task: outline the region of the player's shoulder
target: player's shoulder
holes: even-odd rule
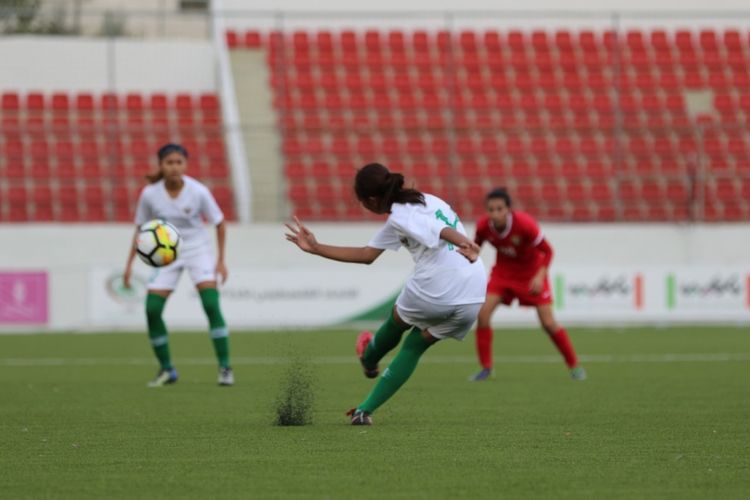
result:
[[[419,223],[422,218],[431,214],[442,206],[441,201],[444,205],[444,202],[435,196],[423,193],[424,199],[424,204],[420,203],[395,203],[391,206],[391,210],[388,218],[388,222],[397,226],[405,227],[409,227]]]
[[[159,181],[147,184],[142,188],[140,193],[141,197],[150,197],[157,193],[162,188],[164,181],[160,179]]]
[[[489,228],[490,216],[485,214],[479,217],[476,222],[476,231],[485,230]]]
[[[192,177],[185,175],[183,175],[183,180],[187,186],[190,186],[191,188],[200,189],[208,189],[203,183],[196,179]]]
[[[192,177],[184,175],[183,178],[185,185],[189,187],[193,191],[203,195],[204,194],[210,194],[210,189],[204,184],[198,180]]]
[[[448,202],[437,196],[429,193],[423,193],[425,204],[423,205],[417,205],[417,210],[433,215],[437,210],[441,210],[445,213],[457,213]]]
[[[515,209],[512,213],[514,222],[514,225],[523,226],[523,227],[534,226],[538,225],[537,221],[533,216],[526,212],[520,211],[515,211]]]

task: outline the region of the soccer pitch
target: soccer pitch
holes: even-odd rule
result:
[[[476,370],[472,337],[466,342],[445,341],[430,349],[406,386],[374,415],[374,427],[351,427],[343,413],[360,402],[374,382],[365,379],[353,354],[354,332],[336,331],[233,334],[232,347],[237,386],[217,388],[213,354],[208,334],[172,334],[172,355],[182,379],[174,386],[149,390],[144,384],[157,372],[145,334],[60,334],[0,336],[0,497],[9,498],[456,498],[747,498],[750,486],[750,333],[737,327],[615,330],[573,329],[571,335],[590,377],[586,382],[572,382],[552,346],[540,331],[496,331],[495,352],[498,357],[495,380],[472,384],[466,378]],[[311,364],[315,390],[314,423],[305,427],[274,427],[274,408],[288,360],[295,358]]]

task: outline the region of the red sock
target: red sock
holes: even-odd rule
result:
[[[564,358],[568,368],[574,368],[577,364],[577,356],[566,331],[564,328],[560,328],[555,334],[550,336],[550,338]]]
[[[487,327],[488,328],[477,328],[476,333],[476,344],[479,361],[483,368],[487,369],[491,369],[493,364],[492,355],[492,343],[493,333],[491,328]]]

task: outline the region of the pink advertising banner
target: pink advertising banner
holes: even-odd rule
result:
[[[32,272],[0,272],[0,324],[22,325],[27,324],[47,324],[49,315],[48,302],[48,274],[44,271]]]

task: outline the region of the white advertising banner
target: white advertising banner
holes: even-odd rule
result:
[[[550,278],[555,300],[555,312],[561,322],[569,324],[633,324],[653,322],[750,322],[750,270],[711,268],[661,269],[564,267],[552,271]],[[282,268],[242,268],[233,270],[230,282],[221,289],[223,310],[228,322],[236,329],[287,328],[314,328],[361,322],[377,322],[385,318],[407,275],[403,269],[390,270],[351,266],[334,273],[330,269]],[[119,270],[99,268],[90,272],[89,321],[90,327],[114,329],[144,328],[144,302],[147,284],[146,275],[136,274],[131,290],[124,289]],[[172,328],[203,329],[206,321],[198,295],[185,277],[167,304],[165,317]],[[538,323],[533,309],[514,306],[498,308],[493,322],[498,325],[518,324],[531,325]]]
[[[232,270],[231,279],[221,289],[221,305],[227,321],[234,328],[271,328],[328,326],[346,322],[375,320],[381,317],[380,312],[392,305],[405,277],[404,273],[396,271],[358,272],[342,268],[342,272],[330,272],[298,268],[279,268],[273,269],[241,268]],[[148,279],[142,274],[134,275],[131,290],[122,286],[121,272],[101,267],[90,272],[89,317],[92,326],[114,328],[142,328],[144,324],[144,303]],[[169,299],[165,312],[165,318],[171,326],[182,328],[203,328],[206,321],[198,295],[186,276]]]
[[[549,278],[554,293],[556,318],[566,326],[583,325],[612,326],[642,324],[750,324],[750,261],[745,252],[750,242],[750,224],[690,226],[656,225],[544,225],[556,252]],[[121,279],[123,260],[132,239],[133,225],[12,225],[0,228],[0,263],[0,332],[144,330],[145,324],[144,302],[148,278],[152,270],[140,263],[136,264],[133,290],[124,290]],[[233,329],[317,328],[369,321],[368,328],[384,318],[414,265],[407,252],[386,252],[371,266],[339,264],[302,253],[283,238],[284,227],[269,225],[231,225],[227,251],[230,280],[221,290],[224,313]],[[201,304],[188,277],[184,276],[166,308],[165,317],[171,329],[203,330],[207,327]],[[321,241],[354,246],[363,245],[380,226],[376,224],[340,224],[319,224],[312,227]],[[520,325],[539,326],[534,309],[502,306],[492,320],[499,326]],[[486,246],[482,254],[488,269],[494,264],[494,250]],[[91,252],[91,241],[107,241],[107,251]]]

